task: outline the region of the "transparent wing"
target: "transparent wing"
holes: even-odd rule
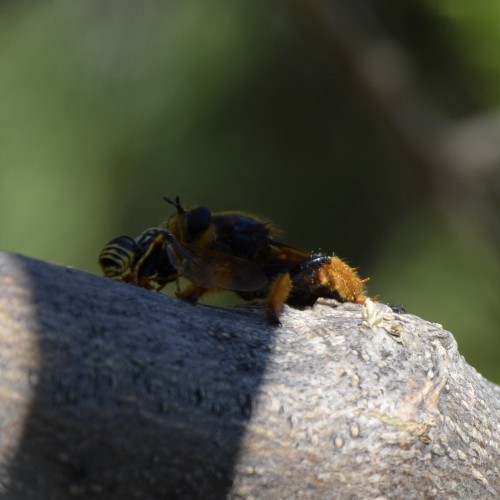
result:
[[[274,262],[281,262],[288,267],[292,267],[293,266],[301,263],[307,259],[309,259],[313,254],[312,252],[303,250],[277,241],[272,241],[270,245],[272,249],[272,254]]]
[[[266,285],[268,280],[263,271],[255,264],[244,259],[187,244],[180,244],[175,238],[169,237],[167,247],[168,256],[179,275],[187,279],[198,286],[205,288],[219,287],[236,291],[254,291],[260,289]]]

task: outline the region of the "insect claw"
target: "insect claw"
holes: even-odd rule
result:
[[[268,324],[273,327],[277,328],[282,327],[282,324],[277,315],[273,314],[268,314],[267,317]]]

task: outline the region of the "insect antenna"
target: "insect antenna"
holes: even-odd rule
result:
[[[177,210],[179,214],[181,214],[185,213],[185,211],[182,206],[180,201],[180,197],[178,195],[175,200],[176,201],[173,201],[169,198],[165,196],[163,196],[163,199],[168,203],[174,206]]]

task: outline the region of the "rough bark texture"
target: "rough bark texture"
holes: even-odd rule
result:
[[[158,294],[74,270],[0,252],[0,498],[30,500],[81,498],[131,499],[182,498],[364,499],[369,498],[496,498],[500,497],[499,454],[500,388],[482,378],[459,354],[454,337],[440,326],[409,314],[392,316],[380,327],[363,327],[360,306],[348,304],[337,307],[319,305],[309,311],[284,310],[282,329],[274,330],[264,323],[260,307],[252,306],[228,309],[194,306]]]

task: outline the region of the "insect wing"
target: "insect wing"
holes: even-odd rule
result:
[[[255,291],[267,285],[267,277],[257,265],[246,260],[226,254],[196,247],[189,244],[181,244],[172,237],[167,246],[168,256],[179,274],[199,286],[205,288],[220,287],[237,291]]]
[[[299,264],[313,255],[312,252],[306,251],[283,243],[276,241],[272,241],[270,245],[273,249],[273,253],[275,258],[276,259],[284,264],[289,267]]]

